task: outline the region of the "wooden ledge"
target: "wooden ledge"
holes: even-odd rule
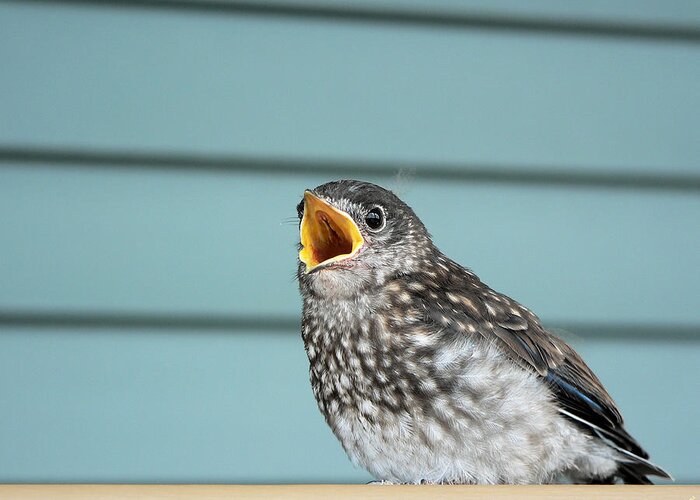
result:
[[[53,485],[43,484],[0,485],[0,498],[23,499],[99,499],[103,500],[120,499],[157,499],[180,500],[202,498],[209,500],[228,499],[270,499],[283,498],[304,500],[323,499],[386,499],[390,498],[411,499],[546,499],[563,498],[568,499],[614,498],[694,500],[700,500],[700,485],[641,486],[621,485],[568,485],[498,486],[372,485],[166,485],[94,484],[90,485],[66,484]]]

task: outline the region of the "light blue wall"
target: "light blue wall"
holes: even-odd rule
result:
[[[506,19],[502,25],[410,23],[292,13],[299,3],[289,1],[290,10],[255,14],[230,8],[174,8],[168,2],[110,6],[52,2],[8,2],[0,5],[0,481],[217,482],[368,482],[369,475],[352,467],[318,413],[308,384],[307,363],[298,331],[299,301],[294,280],[296,225],[289,220],[304,189],[337,177],[359,177],[393,187],[415,208],[445,253],[475,270],[487,283],[528,305],[576,346],[618,401],[631,431],[680,482],[700,482],[700,223],[700,6],[695,2],[511,2],[386,0],[381,4],[326,0],[313,5],[351,12],[359,6],[393,13],[412,12]],[[528,28],[522,19],[587,28],[580,32]],[[618,28],[619,34],[600,34],[600,22]]]

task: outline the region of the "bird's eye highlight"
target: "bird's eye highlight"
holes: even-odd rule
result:
[[[368,227],[373,231],[377,231],[384,228],[385,222],[385,217],[384,212],[381,207],[376,206],[372,209],[366,214],[365,218],[365,222]]]
[[[304,213],[304,200],[302,200],[297,206],[296,208],[299,219],[300,219],[303,217]]]

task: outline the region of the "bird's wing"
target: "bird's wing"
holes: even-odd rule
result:
[[[551,388],[561,412],[580,424],[599,433],[619,447],[644,459],[649,456],[624,428],[622,417],[614,402],[600,381],[575,351],[563,341],[543,328],[537,316],[516,301],[494,291],[479,281],[468,292],[461,288],[451,290],[441,289],[445,300],[439,301],[469,318],[462,317],[476,327],[476,332],[489,341],[494,340],[510,358],[525,368],[533,370],[539,374]],[[439,321],[444,311],[439,308],[427,308],[434,320]]]

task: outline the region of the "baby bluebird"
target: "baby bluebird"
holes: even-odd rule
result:
[[[340,180],[306,191],[298,208],[301,235],[298,276],[303,303],[302,336],[309,359],[311,385],[320,410],[350,458],[380,480],[393,483],[450,483],[509,484],[547,483],[567,480],[579,483],[651,483],[648,474],[670,478],[668,473],[648,460],[648,455],[626,430],[620,413],[604,386],[572,348],[544,328],[535,314],[514,300],[489,288],[475,274],[442,254],[432,242],[428,231],[410,207],[389,191],[364,181]]]

